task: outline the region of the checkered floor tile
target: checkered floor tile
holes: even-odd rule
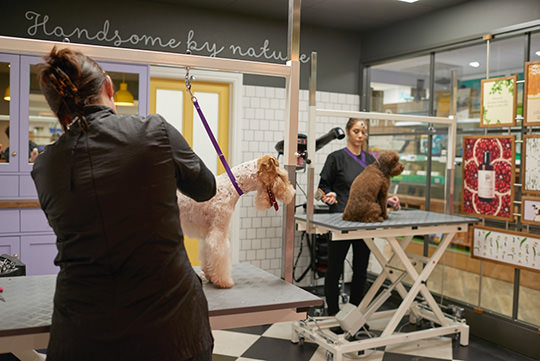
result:
[[[307,341],[302,344],[294,344],[290,341],[292,330],[291,322],[285,322],[269,325],[214,331],[215,344],[213,361],[327,361],[326,351],[316,344]],[[448,337],[438,337],[389,346],[375,350],[367,350],[365,354],[351,359],[366,361],[534,361],[529,358],[472,336],[468,347],[460,346],[458,341]],[[371,332],[378,334],[372,327]]]
[[[292,322],[286,322],[267,325],[213,331],[215,342],[212,361],[328,361],[326,350],[307,340],[302,344],[294,344],[290,341],[292,333]],[[459,345],[458,341],[448,337],[437,337],[388,346],[373,350],[367,350],[364,355],[343,359],[345,360],[380,361],[534,361],[534,360],[471,335],[469,346],[465,347]],[[370,323],[370,332],[377,337],[380,333],[380,328],[376,322]],[[0,354],[0,361],[20,361],[16,357],[10,354]],[[401,326],[402,331],[411,331]]]

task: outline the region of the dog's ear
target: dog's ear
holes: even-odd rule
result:
[[[258,159],[258,167],[259,171],[268,171],[274,168],[275,168],[279,167],[279,163],[275,157],[268,155],[264,155]]]
[[[279,167],[279,163],[277,159],[275,157],[271,156],[269,156],[269,159],[270,161],[276,168]]]
[[[384,151],[379,154],[378,160],[378,164],[379,168],[384,175],[387,176],[389,175],[391,168],[391,166],[388,151]]]
[[[401,163],[400,162],[399,154],[396,152],[392,152],[392,159],[391,163],[392,165],[391,169],[390,174],[391,177],[396,176],[402,173],[404,168],[403,164]]]

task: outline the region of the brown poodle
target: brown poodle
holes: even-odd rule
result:
[[[371,164],[362,172],[356,177],[352,184],[348,201],[343,216],[343,220],[361,222],[380,222],[388,218],[387,213],[387,205],[388,191],[390,184],[390,177],[399,175],[403,171],[404,167],[399,161],[399,156],[397,152],[393,151],[382,151],[376,162]]]

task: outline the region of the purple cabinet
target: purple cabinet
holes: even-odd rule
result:
[[[9,157],[0,157],[0,201],[26,200],[33,201],[37,199],[37,193],[30,175],[33,165],[29,159],[29,153],[36,144],[39,151],[45,146],[55,141],[61,134],[60,127],[39,90],[36,65],[42,61],[42,57],[17,54],[0,54],[0,72],[3,78],[9,78],[10,97],[9,104],[0,108],[0,141],[4,150],[9,146]],[[0,252],[12,255],[17,253],[26,266],[27,274],[32,275],[57,273],[58,269],[53,263],[57,251],[55,242],[56,238],[42,210],[38,208],[3,208],[0,203]],[[129,107],[119,107],[118,112],[125,114],[148,114],[149,65],[110,63],[100,63],[111,77],[117,90],[125,81],[134,97],[134,104]],[[8,136],[4,133],[9,126]]]
[[[16,236],[1,237],[0,235],[0,254],[7,254],[12,256],[17,255],[21,256],[20,255],[20,237]]]
[[[27,275],[33,275],[54,274],[58,273],[59,269],[53,262],[57,253],[56,244],[56,235],[27,235],[21,237],[20,244],[21,251],[20,254],[20,260],[26,264],[26,271]]]
[[[16,209],[0,209],[0,236],[5,235],[17,233],[20,231],[20,210]]]
[[[24,233],[37,232],[41,232],[52,233],[53,231],[49,225],[46,217],[44,213],[41,209],[20,209],[20,218],[21,232]]]
[[[4,198],[9,199],[13,198],[14,196],[18,194],[19,183],[19,179],[18,175],[6,175],[0,174],[0,199]]]
[[[26,264],[27,275],[52,274],[58,273],[58,267],[54,266],[53,262],[57,252],[55,243],[56,237],[51,229],[45,216],[41,209],[23,208],[25,209],[0,209],[0,254],[5,253],[11,255],[17,254],[20,260]]]

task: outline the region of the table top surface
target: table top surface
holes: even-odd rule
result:
[[[247,263],[234,264],[232,274],[236,286],[230,289],[218,289],[207,281],[203,282],[203,289],[208,300],[209,316],[232,315],[237,314],[275,310],[303,309],[322,304],[322,299],[269,273]],[[53,307],[53,301],[56,279],[56,275],[44,275],[40,276],[24,276],[5,278],[0,278],[0,286],[5,288],[1,294],[5,301],[0,301],[0,337],[5,336],[28,334],[49,331]],[[195,271],[199,274],[199,267],[194,267]]]
[[[480,220],[474,217],[458,215],[453,215],[442,213],[411,209],[402,209],[404,210],[388,212],[389,219],[379,222],[367,223],[346,221],[342,219],[342,213],[323,213],[313,214],[312,223],[330,229],[338,231],[346,231],[367,230],[412,227],[420,227],[457,224],[472,224],[476,223]],[[301,221],[307,221],[307,214],[296,214],[295,219]]]

